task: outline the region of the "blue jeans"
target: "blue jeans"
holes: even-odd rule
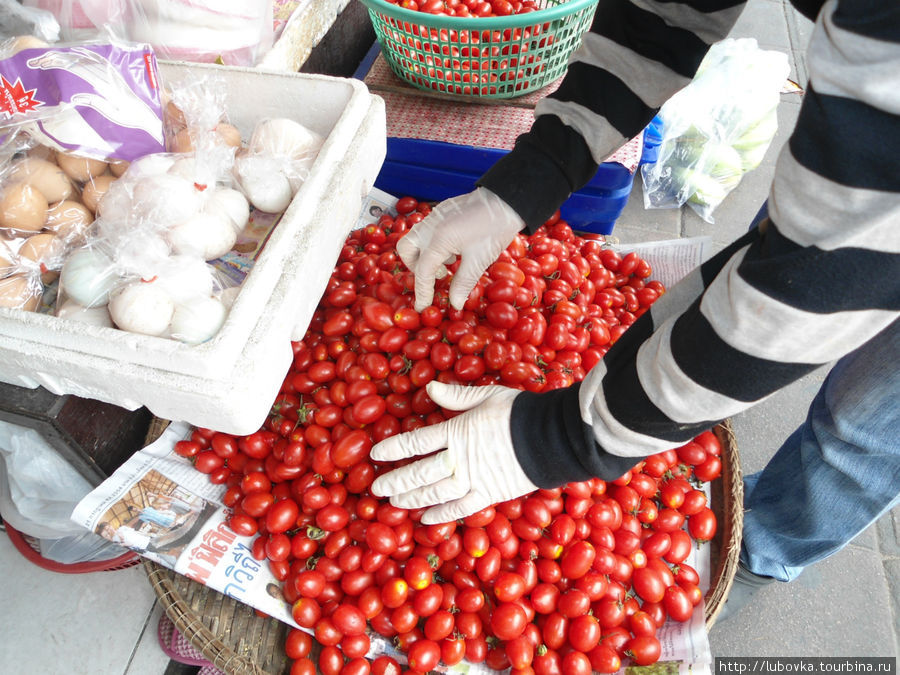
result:
[[[788,438],[762,471],[745,478],[745,510],[741,562],[753,573],[788,582],[798,576],[806,566],[833,555],[900,501],[900,327],[900,318],[866,344],[837,361],[811,404],[806,421]]]

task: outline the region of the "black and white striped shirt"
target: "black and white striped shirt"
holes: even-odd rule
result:
[[[900,307],[900,2],[875,0],[829,0],[822,5],[808,50],[810,80],[795,129],[779,158],[769,196],[769,223],[732,243],[666,294],[621,337],[580,385],[546,394],[522,394],[516,399],[511,425],[518,458],[531,480],[546,487],[594,476],[616,478],[642,457],[681,444],[717,422],[742,411],[819,366],[847,354],[896,321]],[[538,227],[571,193],[589,181],[601,160],[644,127],[665,100],[689,82],[711,43],[725,38],[744,6],[736,0],[601,0],[594,22],[558,91],[540,102],[532,130],[479,181],[513,206],[531,228]],[[803,0],[799,9],[808,11],[815,1]]]

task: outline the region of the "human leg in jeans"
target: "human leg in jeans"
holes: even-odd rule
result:
[[[879,335],[835,364],[812,403],[806,420],[784,443],[762,471],[745,478],[745,508],[740,570],[736,579],[729,616],[764,579],[760,577],[790,582],[806,567],[838,551],[900,501],[900,321],[896,321]]]

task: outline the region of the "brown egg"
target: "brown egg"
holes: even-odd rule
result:
[[[3,242],[0,242],[0,279],[1,279],[11,274],[14,268],[14,260],[16,256],[13,253]]]
[[[130,162],[123,160],[112,160],[109,164],[109,169],[113,176],[117,177],[121,177],[123,175],[130,165]]]
[[[71,241],[82,235],[94,219],[92,214],[82,203],[66,200],[52,205],[47,212],[44,229],[54,233],[65,241]]]
[[[225,123],[219,123],[216,127],[216,132],[221,140],[227,145],[236,148],[241,146],[241,135],[239,130],[231,124]]]
[[[16,274],[0,280],[0,307],[19,309],[34,311],[39,307],[43,291],[40,283],[22,274]]]
[[[13,39],[10,46],[11,56],[25,49],[38,48],[46,48],[50,45],[42,39],[29,35],[23,35]]]
[[[37,263],[41,263],[51,268],[60,266],[64,247],[58,237],[52,234],[46,233],[42,233],[28,237],[19,249],[18,253],[20,257],[29,259]]]
[[[48,206],[47,201],[43,194],[31,185],[23,182],[10,184],[0,188],[0,227],[21,231],[39,231],[43,227],[46,217]]]
[[[10,172],[11,178],[16,181],[27,182],[40,191],[46,198],[48,202],[52,203],[68,199],[74,191],[74,187],[70,179],[55,163],[38,158],[26,157],[12,166]]]
[[[166,123],[174,127],[182,127],[186,125],[186,120],[183,112],[173,101],[168,101],[165,108]]]
[[[93,212],[96,213],[99,202],[109,189],[110,185],[116,180],[116,177],[110,174],[105,174],[97,176],[86,182],[82,190],[82,201],[87,208]]]
[[[78,182],[84,183],[92,177],[103,174],[106,170],[107,166],[107,162],[100,160],[64,153],[57,153],[56,159],[59,166],[69,177]]]
[[[20,259],[25,259],[33,261],[41,266],[41,281],[46,285],[51,284],[58,276],[58,270],[62,265],[62,259],[64,251],[64,246],[58,237],[46,233],[31,236],[23,243],[18,252]]]
[[[172,140],[170,150],[175,153],[188,153],[194,151],[194,146],[189,129],[185,128],[177,132]]]

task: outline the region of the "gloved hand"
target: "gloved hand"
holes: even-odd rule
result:
[[[371,486],[372,494],[391,498],[391,503],[400,508],[432,507],[422,515],[421,522],[425,524],[448,522],[465,517],[490,505],[524,495],[537,489],[524,473],[516,458],[511,439],[509,424],[512,404],[519,391],[500,386],[455,386],[432,381],[427,386],[428,395],[439,405],[447,409],[467,412],[446,421],[385,439],[372,448],[371,457],[374,461],[393,461],[438,452],[379,476]]]
[[[450,285],[449,300],[454,308],[461,309],[470,293],[486,269],[512,241],[525,224],[515,211],[500,198],[485,188],[479,187],[473,192],[443,201],[426,217],[397,242],[397,251],[404,263],[415,275],[415,310],[420,311],[432,304],[435,279],[446,275],[444,265],[454,262],[456,254],[461,256],[461,263]]]

